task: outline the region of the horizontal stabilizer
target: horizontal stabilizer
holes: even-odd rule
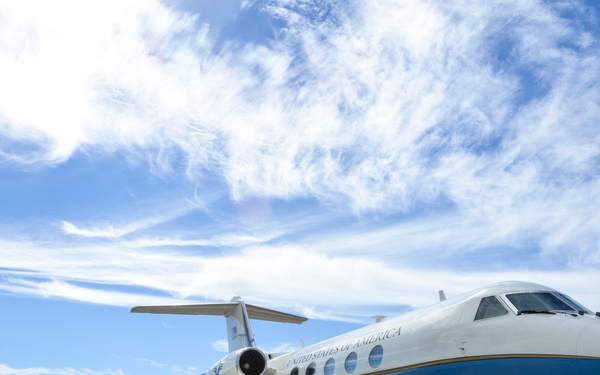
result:
[[[131,309],[131,313],[173,314],[194,315],[208,315],[229,316],[236,308],[240,304],[237,302],[232,302],[228,303],[211,303],[191,305],[146,306],[139,306]],[[307,320],[307,318],[247,304],[245,304],[249,318],[254,319],[278,322],[300,324]]]

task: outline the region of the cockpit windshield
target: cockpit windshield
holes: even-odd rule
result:
[[[572,306],[562,299],[550,292],[525,292],[521,293],[515,293],[507,294],[506,297],[517,309],[521,313],[554,313],[559,312],[578,313],[579,309],[578,306]]]

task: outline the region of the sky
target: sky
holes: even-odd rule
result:
[[[374,314],[394,315],[437,302],[439,288],[450,297],[505,279],[531,281],[561,290],[595,311],[600,311],[600,75],[600,8],[595,2],[514,0],[499,1],[225,0],[173,0],[33,1],[0,1],[0,375],[78,375],[199,374],[226,355],[224,318],[129,314],[131,306],[228,301],[239,294],[249,303],[309,317],[302,326],[255,321],[253,326],[260,349],[276,352],[292,350],[368,324]]]

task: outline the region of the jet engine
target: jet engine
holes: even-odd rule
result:
[[[240,349],[229,354],[208,370],[204,375],[264,375],[267,368],[267,359],[264,353],[256,348],[249,347]]]

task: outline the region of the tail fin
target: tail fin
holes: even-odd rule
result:
[[[197,315],[220,315],[226,317],[227,327],[227,334],[230,353],[237,350],[248,347],[256,347],[254,336],[249,319],[253,319],[300,324],[308,319],[303,317],[264,308],[244,303],[240,296],[236,296],[228,303],[211,303],[191,305],[149,306],[139,306],[131,309],[131,313],[174,314]]]
[[[228,336],[229,351],[232,352],[245,347],[256,347],[254,336],[250,323],[246,306],[243,300],[238,295],[230,301],[236,303],[235,307],[225,315],[226,319]]]

